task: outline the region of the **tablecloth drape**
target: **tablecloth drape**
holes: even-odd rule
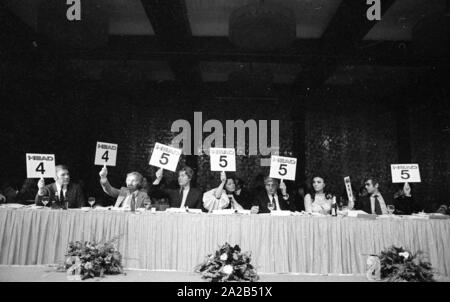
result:
[[[145,213],[137,214],[126,212],[104,211],[8,209],[0,209],[0,264],[19,265],[51,264],[63,262],[68,242],[77,240],[84,241],[105,241],[119,235],[118,248],[124,257],[123,261],[124,267],[158,270],[190,271],[223,243],[239,244],[243,251],[251,251],[253,261],[259,272],[290,272],[328,274],[360,274],[364,272],[367,254],[377,254],[383,249],[391,245],[402,246],[414,252],[420,250],[425,252],[437,273],[446,276],[450,276],[450,220],[392,219],[367,220],[358,218],[252,215],[217,215],[209,214]]]

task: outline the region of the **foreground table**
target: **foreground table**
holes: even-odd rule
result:
[[[414,252],[420,250],[425,252],[437,273],[446,276],[450,276],[450,220],[386,219],[368,220],[355,218],[290,216],[280,217],[265,215],[235,215],[147,213],[136,214],[127,212],[105,211],[60,210],[0,209],[0,264],[34,265],[59,263],[63,261],[68,241],[105,241],[119,235],[118,248],[124,257],[123,261],[124,267],[154,270],[173,270],[190,272],[209,254],[216,250],[222,243],[239,244],[243,251],[251,251],[253,261],[259,272],[335,274],[364,274],[366,259],[368,254],[377,254],[383,249],[393,244],[407,248]]]

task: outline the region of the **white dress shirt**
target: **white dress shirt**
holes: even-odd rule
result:
[[[183,188],[182,195],[183,193],[182,197],[182,201],[180,207],[180,208],[184,208],[185,207],[185,203],[190,189],[190,186],[187,186]]]
[[[61,193],[61,185],[59,185],[59,184],[55,182],[56,188],[56,190],[55,195],[58,196],[59,200],[61,200],[60,191]],[[63,185],[65,186],[62,186],[63,197],[66,198],[67,189],[67,185]]]
[[[278,196],[278,194],[274,194],[273,196],[270,194],[268,194],[269,199],[271,202],[274,197],[275,199],[275,203],[276,207],[275,210],[281,210],[279,203]]]
[[[375,209],[375,197],[373,196],[377,195],[377,198],[380,204],[380,209],[381,207],[382,214],[388,214],[387,208],[384,200],[381,194],[379,193],[375,194],[373,194],[370,196],[371,208],[372,214],[376,214]]]
[[[138,191],[136,190],[135,192],[131,193],[130,193],[126,196],[124,200],[121,204],[120,207],[122,207],[126,209],[131,209],[131,203],[133,193],[136,201],[136,196]]]

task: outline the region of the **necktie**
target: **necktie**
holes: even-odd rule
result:
[[[131,200],[130,205],[131,211],[135,211],[136,204],[135,203],[135,195],[133,194],[131,194]]]
[[[274,205],[274,210],[278,210],[276,205],[276,201],[273,194],[272,197],[272,202]]]
[[[62,187],[61,187],[59,195],[60,204],[63,205],[64,205],[64,196]]]
[[[184,189],[185,188],[181,187],[179,192],[179,196],[180,208],[183,208],[184,207],[183,198],[183,193]]]
[[[378,199],[378,195],[374,195],[375,211],[375,212],[377,215],[381,215],[382,213],[379,200]]]

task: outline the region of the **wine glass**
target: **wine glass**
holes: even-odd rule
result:
[[[395,210],[395,206],[393,205],[389,205],[387,206],[387,210],[389,214],[390,215],[392,215],[393,214]]]
[[[267,206],[270,211],[273,211],[275,207],[274,203],[273,202],[269,202]]]
[[[148,211],[150,209],[151,203],[150,201],[145,201],[144,204],[146,210]]]
[[[49,200],[49,196],[43,196],[42,198],[42,202],[44,206],[45,208],[49,202],[50,198]]]
[[[88,202],[90,205],[90,206],[92,210],[92,207],[95,203],[96,201],[94,197],[90,197],[88,198]]]

